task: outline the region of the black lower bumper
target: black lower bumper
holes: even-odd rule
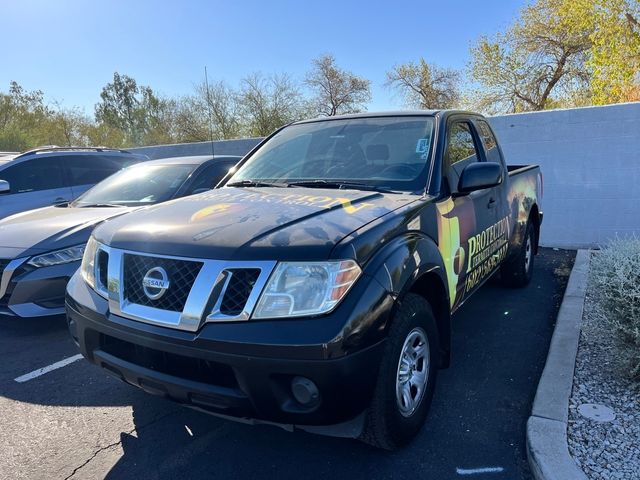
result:
[[[149,393],[164,396],[183,404],[218,414],[293,425],[331,425],[348,421],[362,412],[370,402],[382,353],[383,341],[337,359],[321,359],[317,352],[313,355],[313,346],[269,345],[269,356],[260,356],[229,353],[229,351],[252,351],[251,345],[243,344],[236,349],[226,343],[225,348],[217,348],[215,343],[188,333],[160,327],[138,325],[105,312],[105,315],[78,304],[67,297],[67,314],[71,332],[85,357],[118,378]],[[292,380],[297,377],[303,377],[312,381],[318,387],[319,400],[305,405],[296,400],[291,389]],[[308,359],[292,354],[291,349],[300,349]],[[280,348],[282,355],[275,354]]]

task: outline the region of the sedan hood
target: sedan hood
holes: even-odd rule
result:
[[[80,244],[86,243],[94,227],[105,220],[134,210],[129,207],[85,208],[46,207],[13,215],[0,221],[0,258],[14,258],[36,254]]]
[[[321,259],[328,258],[333,247],[346,236],[378,218],[419,198],[408,194],[385,194],[376,192],[309,188],[264,188],[224,188],[146,208],[103,225],[94,232],[98,240],[116,248],[158,254],[227,260],[246,260]]]

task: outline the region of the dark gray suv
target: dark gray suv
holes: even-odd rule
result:
[[[16,213],[37,208],[71,201],[102,180],[125,167],[149,159],[144,155],[134,154],[124,150],[110,149],[98,147],[44,147],[23,153],[7,161],[0,161],[0,219]]]

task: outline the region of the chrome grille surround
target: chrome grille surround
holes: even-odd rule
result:
[[[110,311],[116,315],[146,323],[194,332],[207,322],[245,321],[249,319],[264,287],[276,264],[276,261],[231,261],[159,255],[113,248],[102,245],[98,249],[108,254],[107,273],[107,290],[98,288],[97,292],[108,299]],[[163,261],[193,262],[201,265],[184,303],[184,308],[180,311],[172,311],[132,302],[126,297],[124,289],[124,258],[129,255],[146,257]],[[234,270],[260,270],[242,310],[233,315],[227,315],[221,312],[220,308],[234,271]],[[100,278],[100,272],[96,263],[96,278]]]
[[[21,266],[24,262],[28,260],[28,257],[24,257],[11,260],[7,259],[0,260],[0,299],[3,298],[7,290],[13,274],[16,269]]]

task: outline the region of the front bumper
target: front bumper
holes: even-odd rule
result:
[[[308,426],[340,424],[356,417],[368,406],[374,389],[385,340],[380,339],[347,354],[331,356],[326,342],[317,341],[320,337],[329,335],[327,327],[337,322],[344,326],[350,322],[339,309],[327,318],[204,324],[198,332],[189,332],[130,320],[110,313],[107,302],[90,289],[76,276],[71,282],[67,299],[67,316],[71,333],[86,358],[116,377],[149,393],[166,397],[183,404],[217,414],[289,425]],[[310,379],[318,388],[320,401],[305,406],[296,400],[290,384],[296,376]],[[382,315],[382,310],[371,305],[368,312],[372,317]],[[375,281],[370,284],[386,300],[387,296]],[[347,316],[360,315],[362,309],[356,308]]]
[[[65,313],[64,302],[66,286],[69,280],[80,266],[80,261],[47,267],[35,268],[26,264],[27,258],[10,263],[3,271],[1,275],[3,286],[0,297],[0,316],[6,316],[27,318],[60,315]]]

